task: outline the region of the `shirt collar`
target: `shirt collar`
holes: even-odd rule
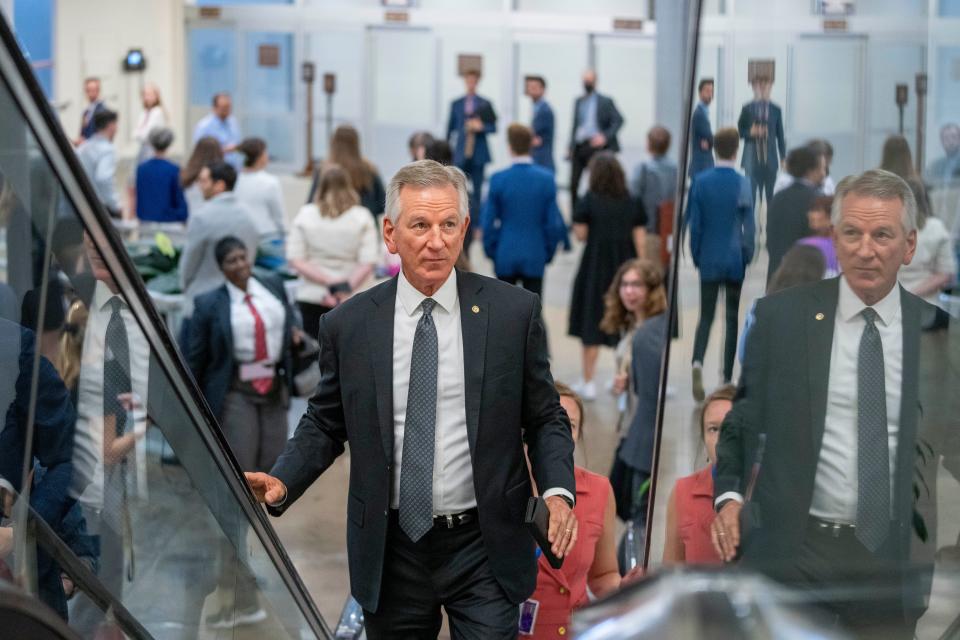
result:
[[[246,292],[240,289],[240,288],[228,281],[225,284],[232,303],[242,302],[247,294],[253,295],[251,287],[254,281],[252,276],[248,282],[248,287]]]
[[[522,156],[515,156],[512,160],[514,164],[532,164],[533,161],[531,155],[524,155]]]
[[[852,290],[844,277],[841,276],[839,286],[838,315],[842,321],[849,322],[864,310],[867,306]],[[900,285],[895,285],[887,295],[875,304],[870,306],[875,310],[884,326],[889,326],[899,318],[901,309]]]
[[[405,313],[409,316],[413,316],[426,296],[409,283],[401,269],[398,279],[397,297]],[[442,308],[448,313],[452,313],[457,303],[457,276],[455,268],[441,287],[431,297]]]
[[[127,306],[125,301],[122,296],[113,293],[107,284],[100,280],[97,280],[94,290],[92,302],[93,309],[102,310],[108,307],[111,300],[116,297],[121,301],[123,307]]]
[[[723,167],[736,169],[736,160],[719,159],[715,159],[715,167]]]

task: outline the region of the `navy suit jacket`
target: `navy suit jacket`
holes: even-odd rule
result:
[[[463,396],[481,535],[490,569],[509,600],[517,604],[531,595],[536,585],[537,567],[534,542],[522,523],[533,488],[522,444],[527,443],[532,473],[538,486],[565,488],[576,496],[573,466],[573,445],[568,419],[559,401],[551,374],[538,296],[515,286],[468,272],[456,272],[463,344],[465,390]],[[377,611],[387,547],[394,455],[393,383],[394,325],[397,277],[354,296],[322,317],[319,334],[321,380],[296,431],[271,472],[289,489],[286,502],[267,511],[279,516],[343,453],[349,440],[351,457],[346,529],[352,594],[366,610]]]
[[[544,168],[528,163],[519,162],[491,176],[488,196],[481,214],[481,222],[485,254],[494,261],[495,272],[499,276],[524,276],[534,278],[542,278],[545,266],[552,259],[558,243],[562,242],[567,230],[558,206],[554,174]]]
[[[80,135],[85,139],[91,138],[96,132],[94,122],[94,116],[98,113],[107,109],[103,101],[97,100],[92,106],[88,104],[85,108],[82,115]],[[89,120],[84,121],[82,116],[89,111],[90,113]]]
[[[697,176],[690,188],[687,218],[690,234],[691,256],[704,282],[728,281],[743,282],[746,266],[753,257],[755,228],[753,200],[750,182],[735,169],[721,166],[706,170]]]
[[[468,161],[465,157],[465,144],[467,136],[466,127],[467,116],[464,112],[466,96],[464,96],[452,101],[449,116],[446,137],[449,142],[453,133],[457,133],[456,139],[453,144],[454,150],[454,163],[460,167]],[[487,133],[496,133],[496,115],[492,103],[479,95],[474,95],[474,115],[479,116],[485,112],[492,115],[492,122],[485,122],[483,131],[475,134],[474,153],[470,165],[483,165],[492,161],[486,138]]]
[[[532,148],[531,153],[534,163],[551,171],[555,170],[553,150],[555,121],[554,112],[548,102],[543,99],[534,106],[534,115],[531,125],[534,135],[541,139],[541,145]]]
[[[691,158],[689,168],[689,176],[692,177],[704,170],[714,167],[713,148],[713,136],[707,110],[703,103],[699,103],[693,113],[691,127]],[[708,146],[705,151],[702,147],[702,142],[707,141]]]
[[[220,418],[224,399],[234,379],[237,364],[234,358],[233,337],[230,313],[230,296],[225,284],[196,298],[194,313],[191,320],[187,353],[188,363],[214,415]],[[277,276],[263,276],[256,279],[284,304],[286,314],[282,353],[277,365],[278,373],[289,387],[292,383],[292,359],[290,348],[293,323],[293,313],[288,301],[282,281]]]
[[[766,142],[767,150],[765,167],[760,167],[757,152],[757,141],[749,135],[752,124],[760,122],[760,109],[758,101],[752,101],[743,106],[738,122],[738,128],[740,136],[744,141],[744,146],[741,164],[747,174],[752,175],[763,168],[774,172],[778,169],[780,159],[785,158],[786,149],[781,108],[770,101],[767,117],[767,133]]]
[[[615,152],[620,150],[617,134],[625,121],[611,98],[597,93],[597,105],[596,114],[598,129],[607,138],[607,145],[603,148]],[[580,124],[580,103],[589,96],[585,95],[577,98],[574,105],[574,118],[568,150],[572,153],[576,146],[576,132]]]

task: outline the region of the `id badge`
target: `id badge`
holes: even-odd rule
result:
[[[239,370],[239,379],[244,382],[248,382],[259,379],[266,378],[270,378],[274,376],[274,367],[272,363],[261,361],[260,362],[246,363],[240,365]]]
[[[534,631],[537,614],[540,602],[529,599],[519,605],[520,612],[519,621],[519,635],[532,635]]]

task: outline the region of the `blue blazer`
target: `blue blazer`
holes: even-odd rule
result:
[[[714,167],[713,148],[713,136],[707,110],[703,103],[699,103],[693,113],[691,127],[691,158],[689,168],[689,176],[693,177],[699,172]],[[707,141],[708,147],[705,151],[702,147],[702,141]]]
[[[237,364],[234,359],[233,338],[230,314],[230,296],[225,284],[196,298],[194,313],[191,319],[187,352],[187,361],[214,415],[220,418],[224,399],[234,379]],[[294,317],[282,282],[279,277],[271,275],[255,278],[283,303],[286,311],[282,353],[277,365],[279,374],[286,382],[289,388],[292,384],[292,357],[290,349]]]
[[[531,125],[534,135],[539,137],[543,141],[540,146],[532,148],[531,155],[535,164],[555,172],[553,148],[555,120],[552,108],[546,100],[542,100],[534,108],[534,115]]]
[[[698,175],[691,185],[689,199],[688,213],[691,253],[695,266],[699,269],[701,281],[743,281],[746,266],[753,257],[755,228],[752,190],[749,181],[734,169],[729,167],[714,167]]]
[[[494,174],[490,180],[489,193],[481,214],[484,249],[487,256],[493,260],[496,276],[524,276],[532,278],[542,278],[546,264],[551,261],[557,246],[566,237],[566,227],[558,207],[554,174],[542,167],[520,162]]]
[[[177,165],[163,158],[152,158],[139,165],[136,170],[136,213],[139,220],[158,222],[185,222],[188,215],[187,205],[180,182],[180,170]]]
[[[757,142],[750,135],[751,126],[760,121],[760,102],[752,101],[743,106],[738,122],[738,129],[740,136],[744,141],[741,165],[749,176],[764,168],[775,173],[779,167],[780,159],[785,158],[786,150],[782,116],[782,112],[779,106],[770,102],[767,116],[766,163],[762,168],[759,164],[757,149]]]
[[[451,105],[446,136],[449,143],[453,132],[457,133],[456,140],[453,144],[454,154],[454,163],[459,166],[464,165],[466,161],[464,149],[467,135],[465,129],[467,117],[464,111],[466,96],[453,100]],[[474,114],[477,115],[486,110],[492,115],[492,122],[486,122],[483,131],[475,134],[474,153],[470,165],[483,165],[491,162],[491,155],[487,143],[486,134],[496,132],[496,114],[490,101],[478,95],[474,95]]]

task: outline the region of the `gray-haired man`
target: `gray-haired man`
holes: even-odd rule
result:
[[[352,593],[364,609],[368,637],[436,637],[441,625],[441,607],[447,611],[453,638],[516,638],[519,604],[533,592],[537,570],[532,538],[523,530],[524,510],[532,491],[522,444],[527,443],[533,476],[550,509],[550,538],[557,555],[567,554],[577,537],[577,523],[571,508],[574,499],[573,444],[568,420],[552,384],[538,296],[498,281],[453,269],[469,222],[464,174],[459,170],[426,159],[406,166],[395,175],[388,189],[383,234],[388,249],[402,258],[400,276],[354,297],[323,317],[320,329],[322,379],[292,439],[270,474],[246,474],[254,493],[278,516],[350,445],[352,461],[348,501],[348,550]]]
[[[843,275],[760,299],[756,308],[756,322],[748,340],[738,396],[721,429],[715,484],[716,517],[711,532],[718,554],[729,563],[739,554],[744,564],[806,591],[834,615],[841,626],[861,637],[912,637],[916,619],[923,610],[930,583],[918,578],[930,565],[911,555],[925,535],[916,525],[913,481],[918,468],[935,456],[917,457],[918,445],[924,441],[919,392],[921,314],[929,305],[897,284],[899,266],[911,263],[916,247],[916,203],[909,185],[891,172],[874,170],[844,179],[838,186],[833,211],[834,243]]]

